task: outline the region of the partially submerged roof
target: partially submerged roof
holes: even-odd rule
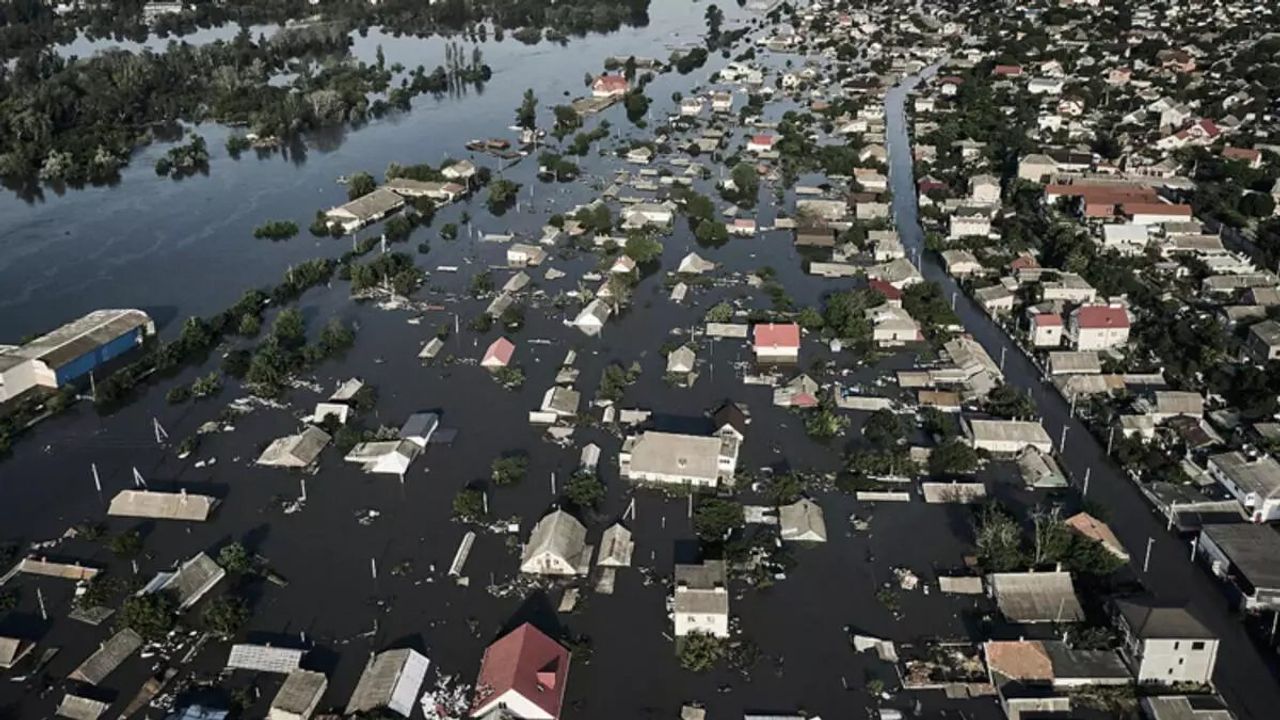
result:
[[[273,713],[277,711],[300,717],[306,716],[314,707],[327,688],[327,678],[323,673],[299,669],[289,674],[272,701],[270,708]]]
[[[146,490],[128,489],[120,491],[112,500],[107,515],[118,517],[130,517],[205,522],[219,502],[217,498],[203,495],[191,494],[184,491],[177,493]]]
[[[101,682],[143,645],[143,638],[131,629],[126,628],[118,632],[104,643],[67,677],[71,679],[95,686]]]
[[[987,666],[991,673],[1008,680],[1021,682],[1050,681],[1054,678],[1052,664],[1046,649],[1039,641],[988,641],[983,646]]]
[[[32,642],[11,637],[0,637],[0,669],[10,669],[26,655],[35,646]]]
[[[429,659],[411,649],[397,649],[382,652],[372,658],[362,674],[346,708],[346,714],[363,713],[385,707],[391,707],[407,717],[412,708],[398,707],[397,696],[403,696],[415,700],[429,666]]]
[[[197,602],[225,577],[226,571],[206,554],[202,552],[184,562],[176,571],[159,573],[139,593],[148,594],[158,592],[168,592],[173,594],[177,601],[179,610],[186,610]]]
[[[1066,572],[1013,572],[1009,573],[994,573],[988,576],[988,583],[1002,613],[1011,622],[1029,623],[1048,622],[1070,622],[1082,620],[1085,614],[1076,595],[1070,574]]]
[[[590,546],[586,545],[586,527],[578,520],[564,510],[556,510],[542,518],[534,527],[521,558],[521,569],[525,572],[540,572],[539,568],[532,565],[541,555],[550,555],[585,574],[590,561]]]
[[[811,499],[802,498],[793,503],[779,508],[780,537],[785,541],[826,542],[827,534],[822,508]]]
[[[298,669],[306,650],[300,649],[241,643],[232,646],[226,666],[227,668],[281,674],[288,674]]]
[[[476,684],[476,692],[472,707],[472,717],[480,717],[497,705],[510,693],[515,693],[550,718],[559,718],[567,682],[567,676],[570,666],[570,654],[567,649],[529,623],[525,623],[493,643],[485,650]]]
[[[308,426],[300,433],[279,438],[273,441],[256,460],[257,464],[269,466],[299,468],[311,465],[331,440],[331,436],[326,432],[313,426]]]
[[[603,532],[597,564],[604,567],[626,567],[631,565],[635,544],[633,540],[631,531],[620,523],[615,523]]]
[[[62,700],[56,711],[57,716],[74,720],[97,720],[109,707],[108,703],[67,693]]]

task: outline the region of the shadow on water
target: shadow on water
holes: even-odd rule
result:
[[[526,623],[532,624],[536,628],[552,638],[558,638],[563,636],[564,628],[546,592],[542,590],[536,590],[527,597],[516,611],[510,617],[497,634],[492,637],[489,642],[496,640]]]

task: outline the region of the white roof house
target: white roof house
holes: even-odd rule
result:
[[[423,447],[411,440],[401,439],[359,443],[344,457],[345,461],[360,464],[366,473],[404,475],[413,461],[422,451]]]
[[[626,567],[631,565],[635,544],[632,540],[632,532],[620,523],[616,523],[604,531],[601,541],[600,552],[597,558],[597,565],[603,567]]]
[[[696,360],[696,355],[694,351],[686,345],[682,345],[674,350],[668,355],[666,372],[673,374],[687,374],[692,372],[695,366]]]
[[[731,436],[701,436],[651,431],[647,431],[639,435],[627,438],[619,455],[620,474],[631,481],[714,487],[722,480],[731,480],[736,469],[740,440]]]
[[[243,643],[232,645],[226,666],[227,669],[252,671],[286,675],[297,670],[306,651],[302,649]]]
[[[723,560],[709,560],[700,565],[677,564],[674,569],[675,583],[673,606],[675,636],[681,637],[694,633],[703,633],[723,638],[728,637],[729,601],[726,567]]]
[[[406,717],[411,715],[430,663],[426,657],[411,649],[398,649],[381,652],[372,658],[362,674],[346,708],[346,715],[365,713],[384,708]]]
[[[596,336],[601,333],[604,325],[612,313],[612,308],[600,299],[596,299],[588,303],[576,317],[572,324],[587,336]]]
[[[323,449],[331,441],[331,435],[313,426],[309,426],[300,433],[279,438],[273,441],[256,460],[256,464],[273,467],[302,468],[313,464]]]
[[[781,538],[785,541],[818,542],[827,542],[827,533],[822,508],[811,499],[803,498],[793,503],[779,507],[779,521]]]
[[[532,574],[565,576],[587,574],[594,548],[586,544],[586,528],[581,522],[563,510],[556,510],[541,519],[535,526],[521,556],[521,572]]]
[[[677,269],[677,273],[682,274],[699,275],[713,270],[717,267],[715,263],[701,258],[697,253],[691,252],[682,259]]]
[[[210,515],[219,503],[218,499],[210,496],[191,494],[184,491],[177,493],[146,490],[126,489],[118,493],[112,500],[108,509],[108,516],[160,519],[199,522],[207,521]]]
[[[545,392],[541,406],[541,411],[554,414],[559,417],[567,418],[576,416],[580,404],[581,394],[572,388],[560,386],[554,386]]]

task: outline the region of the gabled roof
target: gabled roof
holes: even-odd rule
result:
[[[509,692],[515,692],[553,718],[559,717],[566,687],[569,668],[570,654],[567,649],[529,623],[525,623],[492,644],[485,650],[476,684],[476,693],[472,708],[472,716],[478,716],[489,709],[489,705]]]
[[[492,363],[496,363],[505,366],[511,362],[515,347],[513,343],[504,337],[498,337],[487,349],[481,361],[481,365],[487,365]]]

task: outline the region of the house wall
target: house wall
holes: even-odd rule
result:
[[[1173,684],[1186,682],[1207,685],[1211,680],[1216,659],[1218,640],[1168,639],[1150,639],[1143,642],[1136,658],[1136,679],[1141,683]]]
[[[564,559],[550,552],[543,552],[535,555],[521,565],[521,571],[526,573],[546,575],[575,575],[577,570]]]
[[[1129,328],[1077,328],[1075,336],[1075,345],[1077,350],[1103,350],[1122,345],[1128,342],[1129,334]]]
[[[1063,330],[1062,325],[1045,326],[1041,326],[1035,325],[1031,338],[1034,346],[1039,347],[1056,347],[1061,345]]]
[[[713,614],[709,615],[677,612],[674,616],[675,630],[676,637],[682,637],[694,632],[701,632],[723,638],[729,637],[728,620],[727,614]]]
[[[25,360],[0,373],[0,403],[16,397],[39,384],[37,376],[37,367],[38,363],[32,360]]]
[[[754,350],[757,360],[798,360],[799,348],[787,348],[775,347],[755,346]]]
[[[512,689],[493,699],[472,713],[472,717],[482,717],[494,708],[503,707],[509,715],[524,720],[554,720],[552,716],[535,703],[526,698],[517,691]]]

